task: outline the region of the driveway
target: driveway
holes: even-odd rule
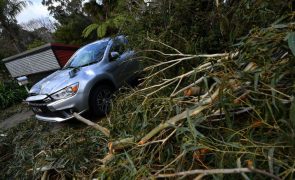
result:
[[[31,110],[27,110],[23,111],[19,113],[13,115],[6,119],[0,123],[0,129],[5,129],[5,130],[16,126],[20,123],[25,121],[26,120],[31,118],[34,114]]]

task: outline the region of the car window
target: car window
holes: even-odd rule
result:
[[[127,40],[123,41],[125,40],[120,38],[117,38],[113,40],[113,43],[111,49],[110,53],[111,52],[118,52],[120,55],[124,53],[127,49]]]
[[[108,40],[101,40],[103,41],[98,41],[85,46],[80,49],[71,57],[69,61],[65,66],[64,68],[67,68],[72,67],[72,68],[84,66],[100,61],[103,57],[104,53],[108,43]]]

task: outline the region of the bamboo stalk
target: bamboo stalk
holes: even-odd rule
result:
[[[73,113],[73,116],[78,120],[98,130],[104,134],[105,136],[110,137],[110,131],[108,129],[101,126],[85,118],[84,118],[78,114],[77,113]]]
[[[103,159],[99,159],[100,162],[104,165],[106,165],[114,159],[115,155],[112,153],[108,153]]]
[[[118,150],[123,149],[132,145],[135,143],[135,138],[133,137],[129,137],[131,138],[127,138],[112,142],[110,142],[108,143],[108,147],[110,152],[113,153],[116,151],[114,150]]]
[[[234,174],[239,173],[237,174],[244,173],[253,173],[253,172],[265,175],[266,176],[270,177],[277,180],[278,180],[282,179],[278,177],[265,171],[257,169],[243,168],[235,168],[231,169],[212,169],[206,170],[198,169],[189,171],[185,171],[172,174],[160,174],[154,177],[161,178],[166,178],[179,176],[183,176],[199,174],[207,175],[216,174]]]
[[[197,96],[201,94],[202,92],[201,93],[201,88],[198,86],[193,86],[195,87],[191,87],[185,90],[184,91],[184,96]]]
[[[41,178],[41,180],[47,180],[48,178],[48,170],[46,170],[43,174]]]
[[[144,144],[150,139],[158,133],[164,129],[165,129],[171,126],[171,125],[175,125],[178,122],[188,117],[188,116],[192,116],[196,115],[200,113],[204,110],[208,108],[213,101],[217,98],[219,93],[219,89],[217,89],[211,97],[205,100],[204,99],[203,105],[191,110],[188,111],[190,112],[185,111],[173,117],[165,122],[160,124],[155,128],[152,130],[141,139],[139,143],[140,145]]]

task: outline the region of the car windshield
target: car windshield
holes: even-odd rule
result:
[[[85,46],[80,49],[70,58],[69,62],[65,65],[64,69],[67,68],[75,68],[85,66],[98,62],[102,59],[109,40],[103,40],[96,42]]]

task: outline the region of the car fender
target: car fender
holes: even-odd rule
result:
[[[103,83],[107,83],[112,86],[113,86],[114,89],[117,89],[118,87],[116,82],[114,78],[111,74],[107,73],[103,73],[98,75],[94,78],[88,81],[85,87],[84,91],[88,98],[87,98],[88,100],[91,94],[91,91],[98,85],[102,84]]]

